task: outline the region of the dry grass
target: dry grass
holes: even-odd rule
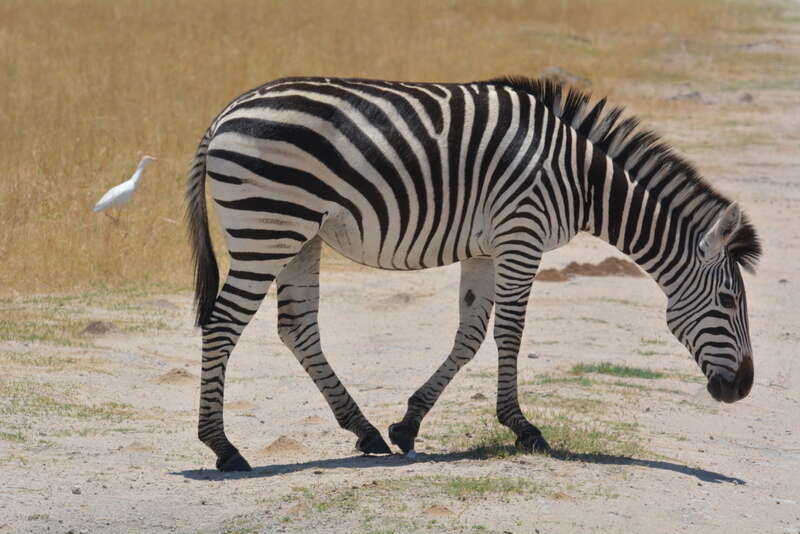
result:
[[[463,2],[315,1],[298,8],[296,2],[227,1],[134,1],[6,0],[0,4],[0,149],[3,159],[0,187],[0,291],[41,292],[99,285],[112,286],[160,282],[188,288],[190,273],[182,219],[183,175],[201,133],[228,100],[252,86],[286,75],[315,74],[446,81],[478,79],[505,73],[537,74],[547,65],[557,65],[591,79],[595,91],[617,93],[625,80],[665,81],[704,78],[719,70],[744,76],[749,64],[728,62],[715,37],[722,29],[752,30],[754,8],[735,2],[681,0],[643,3],[632,0],[539,2]],[[158,156],[161,160],[148,170],[135,202],[124,212],[119,226],[89,210],[108,187],[128,177],[142,152]]]

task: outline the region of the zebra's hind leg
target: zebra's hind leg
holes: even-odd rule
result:
[[[217,297],[208,321],[202,327],[202,366],[198,434],[199,439],[217,454],[216,467],[223,471],[248,471],[251,467],[227,438],[224,430],[223,411],[225,376],[227,362],[242,332],[257,310],[275,277],[263,267],[254,272],[254,267],[241,262],[233,261],[225,283]]]
[[[404,453],[414,450],[414,443],[423,418],[430,410],[445,388],[464,365],[472,359],[484,340],[493,305],[494,284],[492,259],[472,258],[461,263],[461,274],[459,294],[459,326],[451,352],[431,377],[409,398],[407,411],[401,422],[393,424],[389,427],[390,440],[401,448]]]
[[[308,242],[291,263],[279,275],[277,281],[278,313],[278,333],[284,344],[291,350],[325,398],[341,427],[354,433],[358,437],[356,448],[366,454],[389,454],[391,451],[376,428],[368,421],[328,363],[322,350],[318,322],[319,286],[319,271],[321,240],[317,237]]]
[[[523,251],[508,250],[504,253],[498,254],[495,261],[495,295],[496,303],[494,333],[498,351],[497,417],[500,423],[510,428],[517,436],[516,445],[519,449],[529,452],[535,451],[542,452],[551,450],[540,430],[526,419],[522,412],[519,404],[517,386],[517,361],[525,319],[527,305],[532,283],[539,265],[540,253],[532,249]]]

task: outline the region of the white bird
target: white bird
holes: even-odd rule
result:
[[[144,170],[150,163],[158,159],[148,155],[144,155],[130,179],[108,190],[98,202],[93,209],[94,213],[114,207],[120,207],[128,203],[131,199],[138,185]]]

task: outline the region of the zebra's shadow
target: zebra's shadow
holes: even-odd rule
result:
[[[361,455],[293,463],[276,464],[255,467],[249,472],[221,472],[214,469],[196,469],[171,472],[170,474],[182,476],[188,479],[203,481],[215,481],[272,477],[310,470],[324,481],[324,476],[335,469],[358,469],[406,467],[418,463],[453,462],[480,458],[482,452],[479,448],[451,453],[418,453],[415,459],[411,460],[401,455],[379,456]],[[663,460],[649,460],[606,454],[580,454],[561,449],[550,452],[550,457],[567,462],[580,462],[607,465],[616,465],[640,467],[670,471],[696,478],[701,481],[709,483],[730,483],[738,485],[746,485],[745,480],[715,472]],[[514,453],[513,447],[509,447],[509,453]]]

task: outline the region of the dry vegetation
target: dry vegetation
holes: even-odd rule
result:
[[[765,12],[739,2],[698,1],[636,2],[631,0],[540,2],[390,2],[320,1],[304,3],[302,10],[294,2],[212,1],[50,1],[6,0],[0,4],[0,152],[4,161],[0,183],[0,286],[3,292],[47,292],[88,287],[159,283],[169,288],[188,288],[190,270],[182,220],[183,173],[204,128],[228,100],[251,87],[280,76],[312,74],[440,81],[480,79],[506,73],[536,74],[553,64],[590,79],[594,91],[615,95],[639,112],[668,113],[672,104],[624,93],[627,80],[674,81],[723,72],[727,80],[748,78],[751,62],[724,60],[730,53],[712,37],[718,31],[750,33]],[[127,178],[142,153],[157,155],[161,161],[148,171],[136,201],[124,212],[119,226],[89,210],[107,187]]]

